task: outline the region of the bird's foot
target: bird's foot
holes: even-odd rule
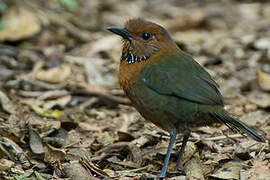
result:
[[[161,172],[158,176],[158,178],[162,179],[165,178],[166,172],[165,173]]]

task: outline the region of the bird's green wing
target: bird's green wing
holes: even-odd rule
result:
[[[224,102],[222,96],[217,87],[219,86],[216,83],[206,71],[190,56],[180,51],[180,52],[162,59],[162,60],[152,63],[145,67],[141,75],[141,80],[147,87],[160,94],[177,97],[183,99],[201,104],[215,105],[219,105],[223,106]]]

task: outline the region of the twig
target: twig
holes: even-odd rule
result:
[[[11,57],[12,57],[17,60],[18,60],[18,56],[16,52],[11,48],[5,45],[0,44],[0,55],[5,55]]]
[[[137,172],[145,170],[150,166],[149,165],[139,168],[129,170],[117,171],[115,172],[118,173],[122,174],[124,172]]]
[[[208,138],[204,138],[201,140],[208,141],[215,141],[219,140],[226,139],[229,137],[232,138],[236,138],[243,137],[243,135],[239,134],[235,134],[226,136],[225,135],[213,137]]]
[[[10,160],[15,161],[14,159],[10,154],[3,146],[4,145],[1,145],[5,143],[0,141],[0,148],[3,153],[7,155]]]
[[[39,100],[43,100],[56,98],[64,96],[69,95],[69,92],[65,90],[51,90],[53,91],[48,91],[44,92],[41,96],[38,97]]]
[[[65,87],[66,85],[66,83],[55,84],[51,84],[36,80],[24,77],[20,78],[17,78],[19,79],[9,81],[6,83],[8,87],[17,88],[15,89],[21,88],[19,87],[23,84],[28,84],[41,88],[39,89],[52,90],[61,89]]]
[[[40,96],[45,92],[43,91],[29,91],[19,90],[18,93],[19,95],[24,97],[31,98],[36,98]]]
[[[85,103],[80,104],[79,108],[80,106],[80,109],[84,110],[82,109],[85,109],[87,107],[91,106],[92,105],[98,101],[98,98],[94,97],[95,98],[91,98],[84,102]]]
[[[3,110],[8,113],[12,114],[16,112],[15,111],[13,105],[11,101],[5,93],[0,90],[0,105],[2,105]]]
[[[108,100],[114,103],[127,105],[131,105],[131,102],[126,98],[124,98],[116,96],[106,93],[102,93],[97,91],[83,90],[71,90],[71,94],[74,95],[79,95],[94,96],[99,97],[105,100]]]
[[[24,97],[38,98],[36,99],[41,100],[53,99],[64,96],[69,95],[69,92],[65,90],[57,90],[41,91],[27,91],[21,90],[17,93],[20,95]]]

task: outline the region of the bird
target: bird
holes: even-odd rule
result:
[[[123,45],[120,61],[118,77],[120,85],[126,95],[131,101],[136,110],[145,118],[170,134],[170,139],[167,151],[159,177],[165,177],[170,156],[178,133],[183,133],[183,139],[176,164],[175,171],[178,171],[183,153],[191,132],[202,126],[210,126],[216,123],[224,123],[227,127],[236,132],[246,135],[259,142],[265,142],[265,140],[253,129],[238,119],[230,115],[224,108],[224,101],[218,85],[209,74],[192,56],[181,50],[164,27],[153,22],[139,18],[135,18],[127,21],[123,27],[110,26],[107,30],[122,37]]]

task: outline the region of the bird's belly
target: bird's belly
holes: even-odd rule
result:
[[[143,85],[135,84],[126,94],[131,100],[135,107],[140,113],[143,117],[155,124],[161,128],[168,131],[172,128],[176,128],[180,132],[182,132],[193,129],[199,126],[205,124],[203,114],[199,110],[199,104],[188,101],[172,96],[168,96],[159,94]]]

